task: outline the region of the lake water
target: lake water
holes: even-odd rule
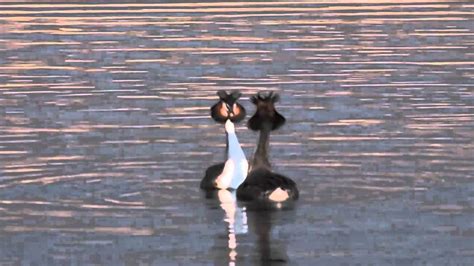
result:
[[[0,2],[0,265],[273,265],[386,265],[470,265],[474,259],[474,5],[472,1],[398,0],[318,0],[312,1],[163,3],[152,1],[115,2],[103,1],[22,1]],[[217,101],[217,89],[239,89],[243,94],[241,101],[250,116],[255,110],[248,97],[262,90],[274,90],[282,96],[277,108],[287,119],[287,124],[271,136],[271,161],[277,171],[292,178],[299,186],[301,199],[291,209],[269,212],[234,203],[230,194],[208,199],[198,188],[207,166],[223,161],[225,141],[223,126],[211,121],[208,108]],[[236,129],[248,158],[253,154],[257,136],[242,123]]]

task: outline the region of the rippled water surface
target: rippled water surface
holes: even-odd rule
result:
[[[234,262],[238,265],[287,263],[291,265],[365,264],[445,264],[468,265],[474,260],[474,5],[471,1],[389,0],[319,0],[313,1],[164,3],[148,1],[139,2],[79,1],[32,1],[0,2],[0,265],[80,265],[84,264],[223,265]],[[231,194],[222,193],[210,200],[197,188],[207,166],[223,161],[225,141],[223,126],[211,121],[208,108],[217,101],[216,89],[240,89],[243,94],[241,101],[251,115],[255,109],[247,98],[260,90],[275,90],[282,96],[277,108],[287,119],[287,124],[271,136],[271,161],[277,171],[296,180],[302,196],[293,209],[274,212],[258,211],[234,202]],[[242,123],[236,129],[247,156],[252,156],[257,136]]]

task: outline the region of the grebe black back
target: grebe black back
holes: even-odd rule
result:
[[[298,198],[299,192],[295,182],[289,178],[277,173],[273,172],[268,157],[270,132],[283,126],[286,120],[281,114],[277,112],[274,105],[279,99],[279,95],[275,93],[271,92],[267,94],[259,93],[251,98],[252,103],[256,105],[257,109],[255,113],[248,122],[249,129],[260,132],[256,150],[252,162],[250,171],[246,179],[239,187],[237,191],[237,196],[239,200],[247,201],[260,200],[274,202],[283,202],[289,200],[294,200]]]

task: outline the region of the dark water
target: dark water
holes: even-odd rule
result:
[[[474,4],[470,1],[403,0],[399,1],[322,0],[294,2],[219,2],[183,3],[50,1],[0,3],[0,265],[210,265],[249,265],[286,263],[290,265],[412,265],[470,265],[474,259]],[[302,197],[293,209],[275,212],[256,211],[233,203],[231,195],[220,195],[221,201],[206,198],[197,187],[206,167],[223,160],[224,129],[209,118],[209,107],[215,102],[217,89],[240,89],[244,94],[242,102],[250,114],[254,110],[247,98],[259,90],[273,90],[282,94],[278,108],[288,121],[285,126],[271,137],[272,163],[277,171],[296,180]],[[236,129],[248,157],[254,150],[256,136],[242,124]]]

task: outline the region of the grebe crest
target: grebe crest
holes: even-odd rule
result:
[[[257,109],[254,115],[249,119],[248,124],[249,129],[256,131],[262,130],[264,126],[271,125],[271,130],[275,130],[279,128],[284,125],[286,120],[280,113],[276,111],[274,104],[279,101],[279,95],[273,92],[265,93],[260,92],[254,96],[250,99],[253,104],[256,105]]]
[[[232,122],[236,123],[240,122],[245,118],[246,112],[245,108],[237,102],[241,95],[240,91],[233,91],[229,93],[223,90],[218,90],[217,94],[219,97],[219,102],[211,107],[211,116],[216,122],[224,124],[229,118]]]

